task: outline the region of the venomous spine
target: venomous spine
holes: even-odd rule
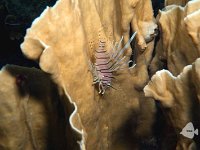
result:
[[[101,94],[103,95],[108,87],[112,87],[112,79],[114,78],[114,74],[112,74],[118,70],[122,69],[125,67],[127,67],[129,62],[124,54],[125,51],[129,46],[131,42],[134,38],[136,34],[136,31],[131,37],[129,40],[121,50],[121,48],[123,37],[121,39],[118,43],[116,42],[112,47],[112,49],[110,53],[107,53],[106,48],[105,50],[106,44],[106,42],[104,41],[100,41],[97,50],[95,50],[95,64],[91,63],[91,71],[93,75],[93,84],[97,84],[98,86],[99,94]]]

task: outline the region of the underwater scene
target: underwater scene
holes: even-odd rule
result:
[[[200,35],[200,0],[0,0],[0,150],[200,150]]]

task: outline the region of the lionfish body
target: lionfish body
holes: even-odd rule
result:
[[[96,60],[94,64],[91,64],[91,68],[93,76],[93,84],[98,84],[99,94],[101,94],[103,95],[108,87],[112,87],[113,88],[111,84],[114,77],[114,75],[113,73],[118,70],[123,69],[123,67],[128,66],[129,60],[128,62],[124,61],[126,60],[126,56],[124,56],[124,53],[135,36],[136,34],[136,32],[135,32],[125,46],[121,49],[121,43],[122,45],[123,36],[121,39],[119,43],[115,43],[115,45],[113,45],[112,50],[110,53],[107,53],[105,46],[106,42],[102,41],[99,42],[99,46],[97,50],[95,52],[95,60]]]

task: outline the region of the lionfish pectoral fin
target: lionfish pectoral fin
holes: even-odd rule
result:
[[[104,95],[105,91],[105,90],[104,88],[101,94]]]
[[[131,37],[129,40],[121,50],[120,48],[122,44],[123,39],[123,35],[117,46],[117,49],[115,45],[114,48],[115,49],[117,50],[111,55],[110,60],[114,60],[112,61],[115,62],[120,61],[117,59],[121,59],[119,58],[123,56],[121,55],[123,55],[125,50],[127,49],[134,38],[137,32],[135,32]]]
[[[113,87],[113,86],[109,84],[108,86],[116,90],[117,90],[117,89]]]
[[[111,56],[110,59],[115,59],[115,57],[119,54],[121,49],[120,48],[122,44],[123,39],[123,35],[122,37],[118,43],[116,42],[114,46],[113,45],[113,50],[111,51],[113,51]]]
[[[105,93],[105,90],[101,82],[99,82],[99,94]]]
[[[99,95],[101,92],[100,83],[99,86]]]
[[[120,51],[115,58],[117,61],[118,57],[119,59],[120,57],[129,46],[130,44],[133,40],[137,33],[136,31],[131,37],[127,43],[125,45]]]
[[[94,85],[98,82],[93,82],[92,85]]]
[[[121,49],[120,50],[122,43],[122,42],[124,38],[123,35],[119,42],[117,48],[117,52],[115,53],[115,57],[120,53]]]
[[[121,65],[119,64],[124,61],[123,60],[127,57],[125,56],[123,57],[119,60],[113,63],[113,64],[108,68],[112,70],[117,67]]]
[[[116,80],[116,79],[113,75],[111,78],[115,80]]]

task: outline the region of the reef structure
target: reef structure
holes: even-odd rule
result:
[[[50,74],[54,80],[64,91],[70,102],[74,104],[75,111],[70,118],[72,129],[83,137],[79,142],[81,149],[102,149],[106,150],[119,149],[137,149],[140,145],[140,138],[151,138],[154,119],[155,107],[154,101],[150,98],[144,98],[143,88],[149,80],[148,71],[148,65],[151,59],[151,55],[153,51],[155,31],[157,27],[154,21],[151,0],[109,0],[105,1],[97,0],[90,0],[86,1],[78,0],[60,0],[51,8],[47,7],[41,15],[33,23],[31,27],[27,31],[24,41],[21,46],[22,52],[30,59],[38,60],[41,69]],[[111,90],[109,88],[103,96],[99,95],[92,84],[93,80],[92,74],[89,70],[88,60],[93,60],[95,52],[98,46],[100,39],[104,39],[107,43],[120,40],[123,35],[124,41],[123,45],[129,41],[129,35],[131,30],[137,33],[135,43],[137,50],[133,51],[129,46],[123,55],[129,57],[133,54],[138,56],[135,60],[137,64],[132,70],[126,69],[118,73],[114,87],[118,90]],[[107,53],[111,50],[108,43],[105,46]]]

